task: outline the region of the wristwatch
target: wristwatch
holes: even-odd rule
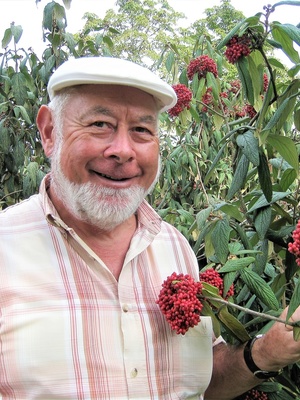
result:
[[[263,334],[259,334],[261,335],[257,335],[253,338],[248,341],[244,349],[244,360],[246,364],[249,369],[257,378],[266,380],[267,379],[278,376],[282,371],[283,370],[275,371],[269,371],[261,370],[255,363],[252,357],[252,347],[256,340],[264,336]]]

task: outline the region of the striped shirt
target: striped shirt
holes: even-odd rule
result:
[[[59,217],[46,193],[47,178],[42,183],[40,193],[0,213],[0,393],[3,400],[59,399],[76,400],[109,399],[115,400],[136,399],[201,399],[211,377],[212,363],[212,330],[210,317],[202,317],[199,325],[191,329],[183,336],[171,331],[156,303],[162,282],[173,272],[189,274],[198,279],[197,261],[186,239],[173,227],[162,221],[146,201],[138,209],[138,227],[133,237],[118,282],[99,257]]]

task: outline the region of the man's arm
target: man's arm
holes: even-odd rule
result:
[[[255,386],[263,381],[254,376],[247,366],[244,360],[244,349],[245,345],[235,347],[222,343],[214,346],[214,353],[213,372],[210,384],[204,396],[205,400],[231,400]],[[261,369],[267,371],[277,371],[286,365],[294,363],[300,360],[300,341],[293,340],[293,332],[291,326],[276,322],[269,331],[265,335],[254,342],[252,349],[252,357],[256,365]],[[300,321],[300,306],[293,315],[291,321]],[[283,320],[286,318],[287,309],[280,315]]]

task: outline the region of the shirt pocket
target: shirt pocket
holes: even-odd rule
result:
[[[196,326],[190,329],[183,335],[179,335],[173,332],[171,338],[172,366],[174,382],[173,383],[174,391],[178,396],[179,399],[201,399],[200,395],[204,393],[210,381],[212,372],[212,343],[213,339],[211,318],[202,316],[200,323]]]

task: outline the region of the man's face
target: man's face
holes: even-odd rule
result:
[[[108,220],[116,219],[112,226],[116,225],[132,215],[150,188],[157,178],[159,158],[159,145],[157,129],[157,110],[155,102],[152,96],[138,89],[123,86],[105,85],[84,85],[70,97],[65,108],[60,129],[62,136],[62,140],[58,142],[52,156],[52,174],[53,186],[57,196],[60,196],[64,204],[76,217],[96,224],[103,229],[108,226]],[[106,213],[107,217],[104,224],[101,217]]]

